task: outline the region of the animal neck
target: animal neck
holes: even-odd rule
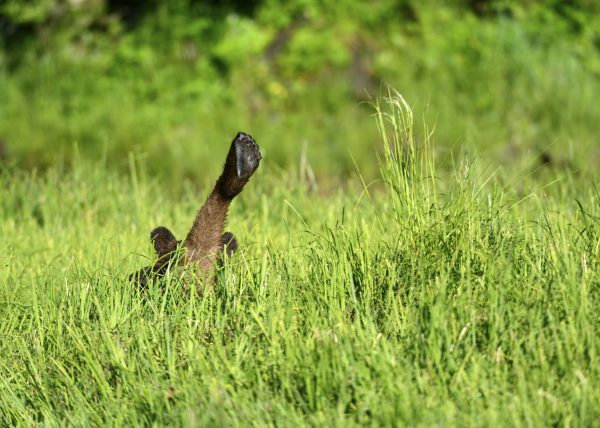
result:
[[[188,261],[195,260],[204,257],[212,260],[222,245],[221,240],[224,231],[224,227],[231,199],[222,194],[217,186],[211,193],[205,203],[196,215],[193,225],[184,242],[187,252]]]

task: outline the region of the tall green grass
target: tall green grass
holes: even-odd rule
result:
[[[450,426],[594,425],[600,416],[599,326],[600,193],[597,187],[568,176],[550,184],[525,172],[515,179],[460,158],[451,172],[436,170],[431,130],[416,132],[411,110],[399,94],[391,90],[375,107],[375,123],[382,138],[381,186],[350,184],[347,190],[323,196],[311,192],[302,182],[275,169],[267,157],[253,180],[233,205],[228,226],[240,240],[241,250],[225,265],[215,285],[204,289],[200,296],[182,293],[173,277],[141,296],[125,279],[128,273],[147,263],[151,250],[147,236],[152,227],[164,223],[182,237],[205,194],[187,185],[176,194],[150,178],[133,163],[129,180],[113,174],[103,166],[84,161],[66,174],[56,167],[43,176],[5,170],[1,174],[0,225],[0,424],[247,426],[445,425]]]

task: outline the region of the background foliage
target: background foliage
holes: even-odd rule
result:
[[[171,181],[185,177],[202,178],[215,173],[222,153],[214,148],[222,146],[241,128],[256,136],[271,165],[294,170],[303,168],[322,182],[354,172],[353,157],[359,160],[359,168],[368,178],[376,176],[376,153],[381,150],[370,116],[371,110],[363,102],[381,94],[382,85],[391,84],[411,100],[416,115],[435,125],[442,161],[458,151],[469,151],[508,165],[534,165],[540,159],[581,171],[596,169],[600,160],[596,130],[600,112],[595,94],[600,93],[600,10],[596,1],[443,1],[379,0],[373,2],[292,0],[206,2],[189,0],[160,1],[62,0],[6,0],[0,6],[2,49],[0,56],[0,133],[9,159],[23,166],[44,166],[70,158],[76,145],[84,157],[103,158],[119,169],[127,168],[129,152],[144,160],[151,172]]]

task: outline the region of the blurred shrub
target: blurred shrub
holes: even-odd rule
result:
[[[442,149],[464,144],[512,153],[553,148],[566,153],[575,140],[582,160],[591,159],[600,109],[592,94],[600,92],[600,9],[596,1],[438,0],[377,0],[372,2],[297,0],[212,1],[176,0],[161,2],[154,0],[4,0],[0,5],[0,106],[0,136],[6,140],[9,152],[25,167],[53,163],[57,157],[69,156],[75,142],[85,156],[105,156],[119,166],[128,167],[127,154],[132,150],[146,160],[150,169],[173,178],[210,174],[212,166],[221,153],[215,150],[240,128],[256,134],[274,165],[300,168],[304,156],[319,175],[350,174],[355,168],[351,152],[366,175],[376,174],[375,145],[378,140],[363,101],[379,93],[383,81],[392,84],[413,102],[416,115],[433,115]]]

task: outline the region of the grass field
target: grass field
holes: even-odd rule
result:
[[[444,426],[594,426],[600,418],[599,354],[600,314],[600,189],[588,178],[565,169],[534,173],[527,169],[495,169],[482,160],[454,159],[452,168],[435,167],[439,159],[431,138],[414,138],[413,132],[427,136],[399,95],[393,92],[380,105],[373,125],[381,129],[380,181],[362,184],[359,173],[338,192],[313,192],[304,180],[273,167],[267,157],[246,190],[233,204],[228,229],[237,235],[242,248],[223,269],[216,284],[197,296],[182,294],[174,277],[141,296],[126,280],[127,274],[146,264],[151,251],[148,234],[155,225],[169,225],[180,238],[185,234],[208,189],[188,182],[174,192],[148,176],[132,156],[128,179],[102,164],[83,160],[69,171],[54,166],[45,175],[5,169],[0,175],[0,425],[75,425],[294,426],[401,425]]]

